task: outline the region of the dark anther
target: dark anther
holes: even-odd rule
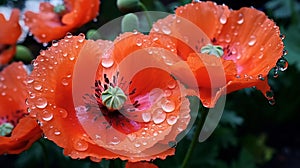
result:
[[[131,95],[135,94],[136,90],[136,88],[135,88],[128,94]]]

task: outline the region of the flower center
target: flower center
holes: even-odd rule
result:
[[[66,9],[67,8],[63,5],[65,4],[59,4],[55,6],[53,10],[54,10],[55,13],[59,14],[63,13]]]
[[[0,125],[0,136],[5,136],[9,135],[12,131],[14,127],[13,124],[9,123],[4,123]]]
[[[223,56],[224,52],[222,46],[218,45],[206,44],[208,45],[203,46],[201,49],[201,53],[205,53],[210,55],[214,55],[218,57],[219,57]]]
[[[122,89],[116,86],[115,87],[109,86],[106,90],[101,93],[102,103],[111,111],[118,110],[122,108],[127,99],[126,95],[125,94]]]

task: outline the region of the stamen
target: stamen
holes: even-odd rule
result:
[[[223,56],[224,52],[222,46],[217,45],[207,44],[207,45],[202,47],[201,49],[201,53],[204,53],[217,56],[218,57],[219,57]]]
[[[0,125],[0,136],[4,136],[9,135],[12,131],[14,127],[11,123],[4,123]]]
[[[116,87],[109,86],[106,90],[102,92],[101,96],[103,105],[105,105],[108,109],[112,111],[121,109],[126,101],[127,99],[126,95],[125,94],[122,89],[116,86]]]

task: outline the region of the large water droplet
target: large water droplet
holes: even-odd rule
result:
[[[68,79],[66,78],[62,78],[61,83],[62,85],[67,86],[69,85]]]
[[[249,46],[253,46],[256,42],[256,36],[252,35],[251,34],[250,39],[248,43]]]
[[[57,40],[53,40],[52,42],[52,46],[57,47],[58,45],[58,41]]]
[[[49,110],[44,109],[41,116],[43,117],[41,118],[45,121],[49,121],[52,120],[53,116],[52,112],[48,111]]]
[[[82,33],[79,34],[78,42],[81,43],[85,40],[85,35]]]
[[[164,111],[167,112],[171,112],[175,110],[175,103],[171,100],[165,100],[163,101],[161,106]]]
[[[170,28],[166,26],[163,26],[162,28],[162,32],[165,34],[169,35],[171,32]]]
[[[173,125],[177,122],[178,118],[178,116],[172,115],[171,115],[167,117],[167,120],[166,120],[169,125]]]
[[[222,14],[220,18],[219,19],[219,20],[221,24],[225,24],[227,22],[227,18],[226,15]]]
[[[73,145],[76,150],[81,151],[86,151],[88,148],[88,144],[85,140],[81,139],[77,139],[79,140],[75,141]]]
[[[66,34],[66,38],[70,38],[69,39],[73,37],[73,35],[69,32],[67,33]]]
[[[277,61],[276,65],[280,71],[285,71],[288,67],[288,61],[283,57],[282,57]]]
[[[101,65],[106,68],[108,68],[112,67],[113,63],[114,65],[114,60],[111,58],[103,58],[101,62]]]
[[[142,113],[142,118],[144,122],[149,122],[151,119],[151,113],[147,112],[143,112],[145,113]]]
[[[166,118],[166,113],[160,108],[156,109],[155,109],[153,113],[152,119],[155,124],[159,124],[163,122]]]
[[[42,85],[38,82],[34,82],[33,86],[35,90],[37,90],[38,91],[42,89]]]
[[[48,99],[41,97],[37,99],[36,102],[36,107],[42,109],[46,107],[48,103],[47,104],[47,100]]]
[[[244,20],[244,17],[242,13],[240,13],[239,12],[238,17],[237,23],[239,24],[243,24]]]
[[[120,139],[118,137],[114,136],[110,142],[110,144],[115,145],[119,144],[120,143]]]

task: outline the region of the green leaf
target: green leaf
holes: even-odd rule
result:
[[[232,162],[230,168],[254,168],[256,167],[253,156],[252,156],[250,152],[249,152],[244,148],[240,151],[239,158],[235,161]]]
[[[234,129],[237,126],[242,124],[244,120],[242,117],[238,116],[235,112],[231,111],[227,111],[225,110],[220,121],[223,124],[228,124],[232,126]]]
[[[285,45],[285,49],[288,51],[288,55],[286,57],[289,63],[290,64],[294,64],[300,71],[300,54],[299,56],[300,50],[300,46],[299,48],[300,40],[300,25],[298,25],[292,24],[294,25],[290,25],[287,29],[282,28],[282,33],[286,35],[286,37],[284,41]]]

